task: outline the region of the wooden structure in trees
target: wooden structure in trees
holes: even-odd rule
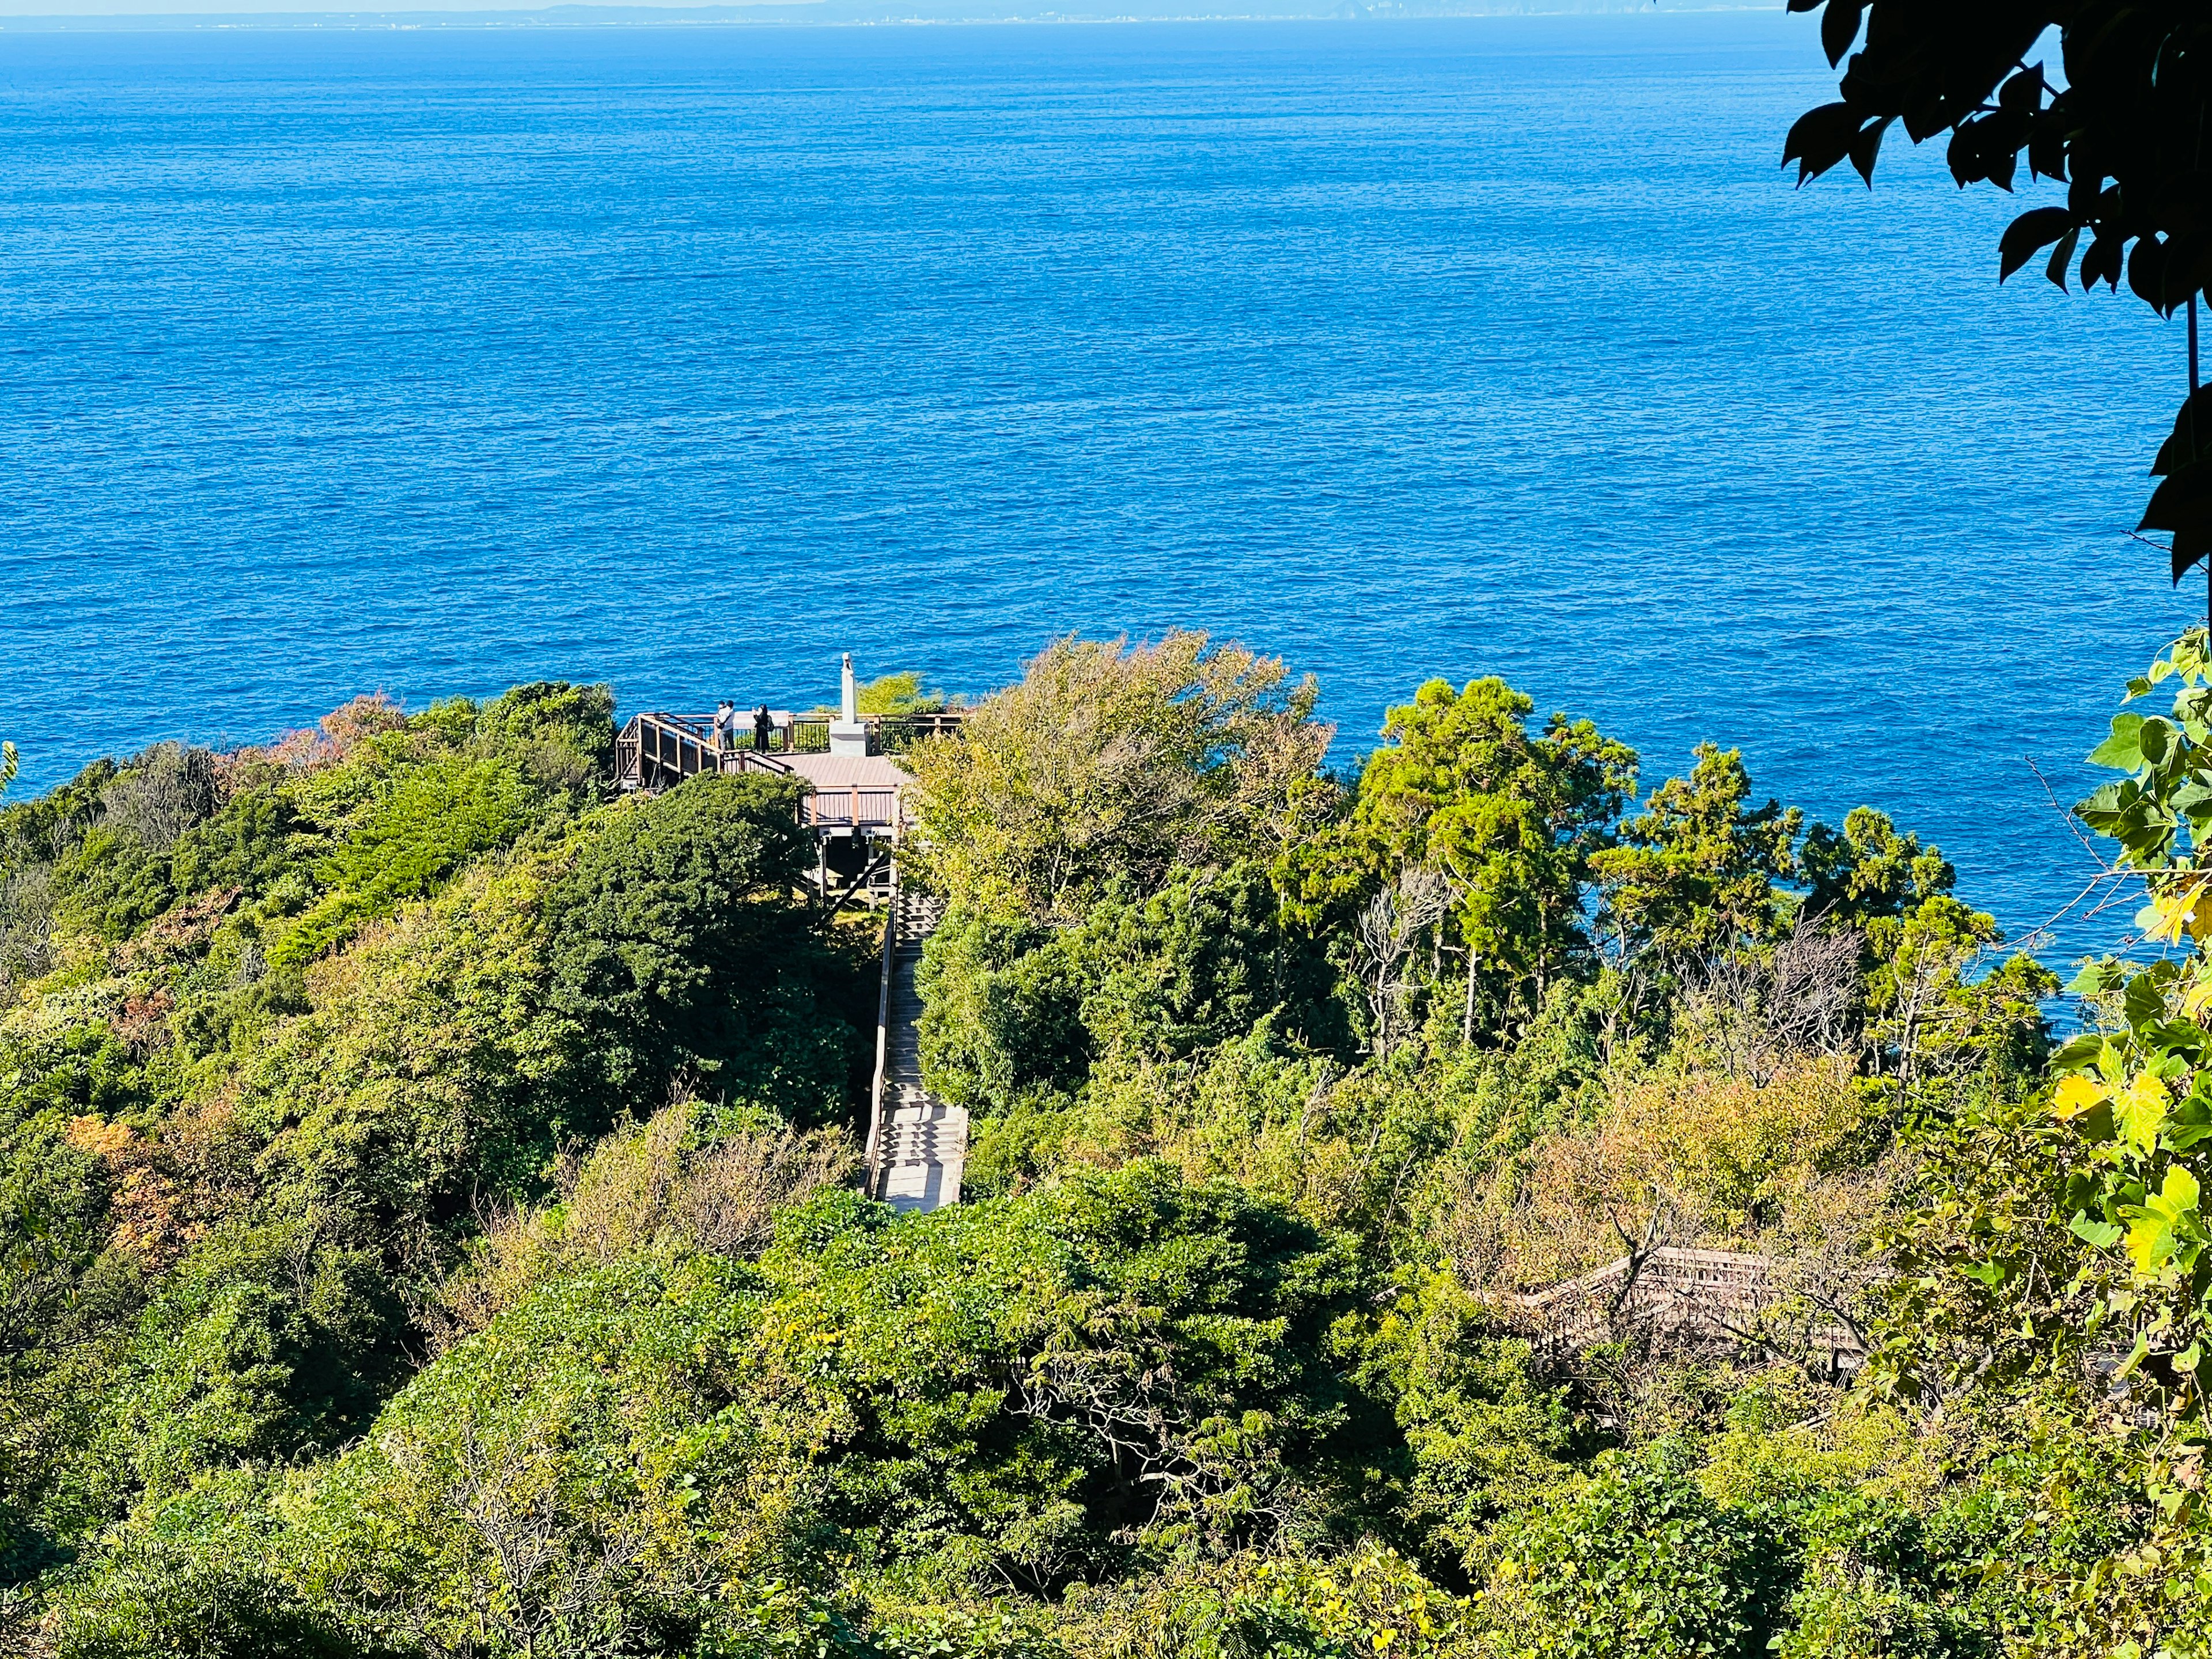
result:
[[[616,781],[623,793],[657,793],[701,773],[757,770],[790,774],[805,770],[808,757],[829,755],[830,716],[783,716],[772,731],[769,748],[756,750],[749,717],[742,714],[736,748],[720,747],[711,717],[648,711],[631,715],[616,739]],[[871,756],[894,757],[928,737],[957,734],[962,726],[959,710],[919,714],[860,716]]]
[[[659,793],[701,775],[761,772],[798,779],[806,786],[799,807],[799,822],[814,832],[818,856],[814,886],[833,910],[860,893],[883,902],[884,916],[875,1068],[867,1136],[866,1191],[901,1211],[930,1211],[959,1200],[969,1135],[967,1112],[930,1094],[921,1081],[918,1042],[921,1001],[915,981],[922,945],[941,915],[939,902],[899,886],[896,852],[910,822],[907,792],[915,781],[893,757],[925,738],[958,733],[960,711],[870,717],[856,714],[851,658],[844,664],[843,705],[839,716],[798,716],[771,709],[769,744],[756,748],[752,714],[741,710],[734,745],[716,732],[713,718],[647,711],[631,716],[617,738],[617,782],[623,793]]]
[[[1802,1289],[1790,1262],[1758,1254],[1661,1247],[1635,1250],[1581,1278],[1514,1300],[1539,1330],[1541,1345],[1556,1352],[1571,1351],[1633,1334],[1678,1344],[1762,1342],[1761,1319]],[[1867,1351],[1863,1335],[1847,1322],[1817,1311],[1805,1334],[1809,1348],[1827,1352],[1829,1370],[1839,1375],[1856,1368]]]
[[[895,881],[895,858],[910,818],[906,794],[913,778],[892,758],[921,740],[958,732],[963,715],[957,710],[899,715],[860,715],[853,708],[855,690],[849,656],[844,667],[843,711],[839,716],[800,716],[771,709],[768,744],[759,747],[751,716],[741,714],[735,735],[716,732],[714,717],[643,711],[630,717],[616,738],[617,786],[624,793],[658,793],[702,774],[732,775],[757,772],[797,778],[806,786],[797,811],[800,824],[814,832],[818,856],[811,880],[817,891],[841,904],[859,893],[886,898]]]

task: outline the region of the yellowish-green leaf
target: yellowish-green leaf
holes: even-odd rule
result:
[[[2148,1196],[2130,1225],[2127,1247],[2139,1278],[2154,1278],[2179,1253],[2195,1231],[2200,1195],[2199,1183],[2187,1170],[2178,1165],[2169,1169],[2160,1193]]]
[[[2103,1103],[2109,1097],[2109,1091],[2099,1081],[2085,1074],[2076,1073],[2063,1079],[2054,1094],[2052,1109],[2054,1115],[2062,1120],[2070,1120]]]
[[[2170,1110],[2170,1100],[2162,1081],[2146,1072],[2131,1079],[2115,1102],[2114,1121],[2124,1140],[2140,1152],[2148,1152],[2155,1146],[2159,1131],[2163,1126]]]

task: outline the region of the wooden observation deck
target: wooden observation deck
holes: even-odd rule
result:
[[[915,781],[894,758],[927,738],[958,733],[963,719],[958,710],[902,715],[857,716],[849,657],[845,665],[845,711],[837,718],[770,711],[769,742],[757,747],[752,714],[742,710],[733,746],[716,733],[713,718],[646,711],[632,716],[616,738],[617,781],[623,793],[657,793],[698,775],[759,772],[799,779],[805,787],[799,805],[799,822],[814,833],[819,861],[809,879],[831,915],[858,894],[883,907],[884,923],[875,1070],[866,1139],[866,1192],[901,1211],[927,1211],[958,1202],[968,1139],[967,1114],[930,1094],[921,1080],[918,1041],[921,1003],[915,980],[923,943],[941,915],[936,902],[899,885],[897,851],[911,821],[906,794]]]
[[[830,750],[830,717],[778,715],[767,748],[757,747],[749,726],[738,733],[734,746],[723,746],[714,729],[713,717],[641,711],[626,723],[616,739],[616,780],[621,792],[656,793],[699,775],[759,772],[800,778],[808,787],[799,821],[821,834],[899,839],[907,818],[903,797],[912,778],[893,758],[927,738],[955,734],[961,729],[961,714],[956,710],[927,714],[859,717],[866,732],[866,755],[836,754]]]
[[[795,778],[805,787],[798,808],[799,823],[815,835],[819,859],[811,880],[825,898],[843,884],[838,904],[862,891],[872,898],[886,897],[896,882],[895,854],[911,819],[907,794],[915,780],[894,758],[925,738],[958,732],[960,712],[859,717],[842,726],[842,741],[831,743],[837,723],[828,717],[773,713],[769,745],[757,746],[749,718],[732,742],[716,734],[713,717],[647,711],[633,715],[618,733],[616,747],[617,786],[625,793],[657,793],[698,775],[758,773]]]
[[[830,715],[775,714],[768,748],[755,748],[750,715],[741,712],[736,746],[726,749],[718,744],[712,717],[651,711],[632,715],[616,739],[616,781],[623,793],[657,793],[702,773],[762,770],[787,774],[803,773],[805,757],[830,754]],[[961,728],[961,712],[951,710],[927,714],[862,716],[870,757],[895,757],[929,737],[957,734]]]

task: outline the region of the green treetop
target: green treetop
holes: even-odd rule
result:
[[[1553,714],[1540,734],[1528,729],[1534,701],[1494,677],[1470,682],[1458,693],[1441,678],[1422,685],[1413,703],[1391,709],[1382,732],[1386,743],[1369,757],[1352,815],[1355,831],[1395,867],[1432,866],[1449,880],[1461,944],[1469,952],[1466,1024],[1471,1030],[1478,971],[1485,963],[1514,985],[1532,984],[1536,1000],[1581,944],[1581,885],[1633,787],[1637,757],[1626,745],[1604,737],[1591,722]]]

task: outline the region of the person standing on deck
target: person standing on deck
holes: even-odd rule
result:
[[[764,753],[769,750],[773,722],[767,705],[763,702],[757,708],[753,719],[754,747],[757,751]]]
[[[714,727],[718,751],[727,752],[734,750],[736,746],[737,719],[732,700],[723,699],[718,706],[714,720]]]

